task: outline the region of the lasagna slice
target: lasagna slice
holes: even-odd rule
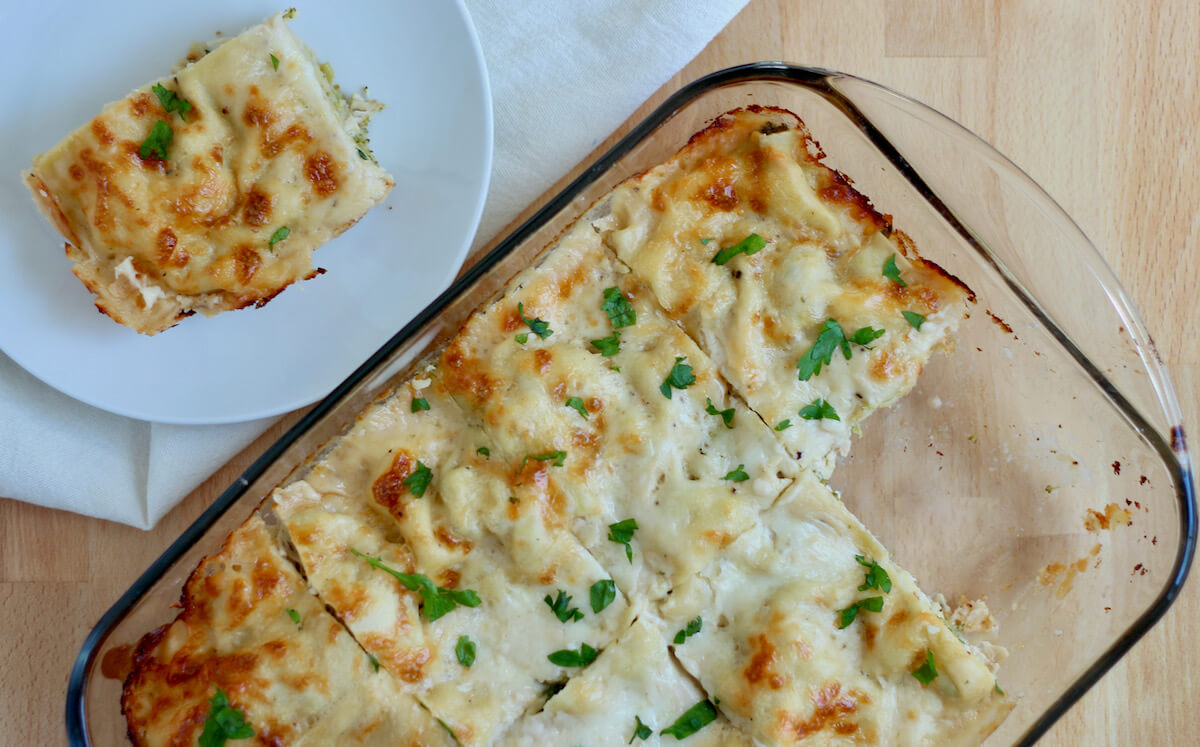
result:
[[[840,174],[821,163],[823,155],[801,121],[787,111],[754,107],[722,115],[669,161],[621,185],[593,211],[605,241],[652,290],[669,315],[681,322],[738,394],[772,426],[802,465],[828,478],[838,453],[846,452],[853,429],[875,408],[892,404],[912,388],[926,360],[963,316],[970,291],[935,265],[920,258],[913,245]]]
[[[752,745],[752,741],[720,715],[705,694],[669,655],[668,636],[660,621],[644,613],[618,641],[601,653],[595,663],[565,684],[538,712],[521,721],[500,740],[503,744],[522,747],[563,744],[568,736],[576,743],[597,745],[644,744],[652,747],[686,741],[689,747]]]
[[[387,194],[394,181],[370,156],[365,127],[369,115],[382,107],[360,95],[345,96],[333,83],[329,70],[288,28],[282,13],[220,44],[173,75],[143,87],[111,105],[48,152],[36,157],[24,177],[39,208],[65,239],[74,272],[96,297],[96,307],[113,319],[146,335],[157,334],[197,311],[206,315],[266,303],[293,282],[313,276],[312,251],[355,223]]]
[[[221,552],[203,561],[186,581],[178,619],[143,638],[136,651],[133,671],[125,683],[121,703],[134,745],[195,744],[203,733],[226,734],[221,724],[237,724],[243,738],[249,730],[260,744],[370,744],[365,735],[387,731],[392,744],[407,741],[424,744],[451,744],[449,737],[414,698],[399,691],[390,674],[374,670],[368,657],[315,597],[310,596],[301,577],[282,555],[268,527],[255,515],[228,538]]]
[[[959,636],[909,574],[892,563],[885,549],[851,515],[833,492],[806,474],[762,518],[759,526],[738,538],[711,567],[678,588],[664,607],[665,618],[679,626],[700,617],[695,634],[673,644],[674,653],[734,724],[747,731],[758,744],[832,743],[899,744],[977,744],[993,731],[1014,704],[1001,692],[989,661]]]
[[[713,363],[674,322],[665,317],[648,289],[603,246],[593,226],[585,219],[563,236],[540,264],[513,279],[505,296],[473,316],[441,355],[441,374],[446,388],[528,483],[543,482],[562,497],[561,518],[628,594],[653,598],[665,594],[670,586],[699,569],[714,552],[752,524],[757,513],[771,504],[790,480],[796,466],[760,419],[727,389]],[[492,512],[493,519],[505,521],[504,513]]]

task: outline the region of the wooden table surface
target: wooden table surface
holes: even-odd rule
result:
[[[635,121],[677,87],[707,72],[741,62],[776,59],[842,70],[880,82],[928,103],[975,131],[1022,167],[1071,213],[1123,280],[1156,340],[1175,384],[1195,444],[1200,403],[1200,361],[1195,330],[1200,321],[1200,185],[1196,134],[1200,117],[1200,4],[1191,0],[842,0],[754,0],[701,54],[630,118]],[[0,498],[0,745],[51,745],[65,741],[63,710],[68,670],[88,629],[131,582],[297,415],[292,413],[202,485],[150,533]],[[1200,695],[1200,585],[1193,580],[1161,623],[1054,727],[1043,744],[1196,744]]]

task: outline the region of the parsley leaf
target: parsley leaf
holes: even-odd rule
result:
[[[570,608],[571,596],[559,589],[556,599],[547,594],[543,599],[558,619],[564,623],[578,621],[583,619],[584,615],[578,608]]]
[[[747,481],[749,479],[749,475],[744,470],[744,464],[739,464],[736,468],[725,475],[722,479],[737,482]]]
[[[604,579],[594,583],[590,588],[590,601],[593,612],[598,614],[610,605],[616,599],[616,591],[615,582],[611,579]]]
[[[301,625],[301,617],[297,610],[291,608],[287,608],[286,612],[291,620],[297,625]]]
[[[680,356],[675,358],[675,362],[668,375],[660,387],[660,390],[667,399],[672,399],[671,388],[682,390],[692,385],[695,381],[695,377],[692,371],[692,367],[684,363],[686,356]]]
[[[632,554],[631,541],[635,532],[638,528],[638,524],[634,518],[631,518],[609,525],[609,529],[608,540],[624,545],[626,552],[627,558],[632,564]]]
[[[412,398],[411,409],[413,413],[420,411],[426,411],[430,410],[430,406],[428,402],[425,398]]]
[[[717,716],[716,706],[710,701],[706,699],[693,706],[683,714],[669,727],[659,733],[673,736],[678,740],[682,740],[692,735],[708,724],[715,720]]]
[[[485,457],[490,457],[490,448],[483,446],[485,447],[479,447],[476,451],[476,453]]]
[[[540,338],[545,339],[554,334],[547,322],[538,318],[530,319],[525,317],[523,313],[523,303],[518,302],[518,313],[522,321],[528,326],[530,330]]]
[[[865,576],[864,584],[858,587],[861,592],[870,589],[880,590],[886,593],[890,592],[892,587],[891,579],[885,569],[880,566],[877,562],[869,561],[862,555],[856,555],[856,561],[861,565],[867,568]]]
[[[790,419],[784,419],[777,424],[774,428],[775,431],[781,431],[785,430],[791,426]]]
[[[547,657],[550,662],[560,667],[584,667],[591,663],[597,658],[599,651],[586,643],[582,643],[578,652],[566,649],[553,652]]]
[[[279,67],[279,59],[273,54],[269,54],[269,56],[275,71],[278,71]]]
[[[702,618],[698,616],[687,623],[685,627],[677,632],[673,639],[674,645],[681,645],[688,638],[700,632],[702,625]]]
[[[874,612],[878,612],[882,610],[884,600],[882,596],[876,596],[863,599],[856,602],[844,609],[839,611],[840,617],[838,627],[840,629],[847,627],[855,620],[860,609],[864,609]]]
[[[158,119],[152,127],[150,132],[139,148],[139,155],[143,160],[156,159],[165,161],[168,157],[168,150],[173,140],[173,129],[164,121]]]
[[[432,471],[418,459],[416,469],[403,481],[402,485],[409,487],[412,494],[418,497],[422,497],[432,479]]]
[[[360,148],[356,149],[360,159],[365,160],[369,160],[369,159],[366,153]]]
[[[461,635],[457,641],[455,649],[456,656],[459,662],[466,668],[470,668],[474,662],[476,657],[476,645],[467,635]]]
[[[268,244],[268,249],[273,252],[275,244],[287,238],[290,234],[290,230],[287,226],[282,226],[273,233],[270,238]]]
[[[919,331],[921,326],[926,320],[925,316],[915,312],[904,310],[902,314],[912,327]]]
[[[859,345],[866,346],[883,335],[886,330],[879,329],[875,329],[869,326],[865,326],[857,330],[850,336],[849,341]],[[846,354],[845,358],[849,359],[849,354]]]
[[[152,85],[152,90],[167,113],[176,112],[180,115],[181,119],[186,122],[186,112],[192,109],[192,105],[186,100],[180,97],[174,92],[158,84]]]
[[[886,277],[901,286],[906,286],[906,282],[900,277],[900,272],[896,264],[894,253],[883,263],[882,275]]]
[[[755,233],[751,233],[745,238],[733,246],[719,250],[714,256],[711,261],[718,265],[725,265],[736,256],[743,253],[748,256],[756,253],[766,246],[766,241],[762,237]]]
[[[603,357],[610,357],[616,354],[620,350],[619,332],[615,331],[610,337],[598,339],[590,341],[590,344],[598,349]]]
[[[529,333],[517,333],[515,337],[516,342],[523,345],[528,341]]]
[[[700,239],[700,243],[703,245],[707,245],[708,244],[715,240],[715,238],[709,237],[708,238],[704,238]]]
[[[627,744],[632,744],[635,739],[646,740],[653,734],[652,729],[641,721],[639,716],[635,714],[635,729],[630,739]]]
[[[367,652],[368,659],[373,668],[373,671],[377,673],[380,668],[380,664],[378,660],[374,655],[369,652]]]
[[[529,460],[542,461],[552,461],[553,466],[563,466],[567,452],[559,450],[540,455],[528,455],[522,459],[521,468],[523,469]]]
[[[223,747],[228,739],[247,739],[255,736],[254,730],[247,724],[242,710],[231,707],[225,693],[219,687],[214,695],[209,701],[210,707],[205,721],[204,728],[198,740],[199,747]]]
[[[938,676],[933,653],[931,649],[927,649],[924,663],[916,670],[912,672],[913,676],[920,681],[923,685],[927,685],[931,682]]]
[[[576,410],[586,420],[590,416],[581,397],[572,396],[566,400],[565,404],[566,406]]]
[[[726,428],[733,429],[733,421],[736,411],[733,407],[723,410],[717,410],[711,400],[712,399],[706,397],[706,412],[709,414],[720,416],[724,423]]]
[[[353,554],[377,569],[387,572],[401,582],[409,591],[417,591],[422,598],[422,609],[428,620],[435,621],[460,605],[468,607],[478,607],[482,602],[476,592],[470,589],[462,590],[449,589],[437,586],[427,577],[421,574],[408,574],[397,571],[383,564],[379,557],[371,557],[351,548]]]
[[[799,411],[799,415],[806,420],[815,420],[828,419],[840,421],[840,418],[832,406],[821,398],[819,398],[803,408]]]
[[[614,329],[630,326],[636,324],[636,313],[634,309],[618,287],[614,286],[604,289],[602,307],[609,319]]]
[[[801,357],[797,365],[800,380],[805,381],[820,373],[823,365],[830,365],[834,351],[842,345],[847,358],[849,349],[844,333],[840,325],[832,318],[828,318],[823,324],[814,343]]]

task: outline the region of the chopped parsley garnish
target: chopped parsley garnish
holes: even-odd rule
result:
[[[583,667],[593,662],[597,657],[600,651],[583,642],[578,651],[566,649],[553,652],[547,657],[550,662],[560,667]]]
[[[927,685],[931,682],[938,676],[933,653],[931,649],[927,649],[924,663],[916,670],[912,672],[913,676],[920,681],[923,685]]]
[[[715,240],[714,238],[710,237],[706,238],[700,239],[700,243],[703,245],[706,245],[710,243]]]
[[[635,532],[638,528],[638,524],[634,518],[631,518],[609,525],[609,529],[608,540],[624,545],[627,557],[630,563],[632,563],[632,554],[631,541]]]
[[[480,446],[476,451],[476,453],[485,457],[490,457],[490,449],[484,446]]]
[[[860,609],[864,609],[874,612],[878,612],[882,610],[884,600],[882,596],[877,596],[860,600],[852,604],[848,607],[839,611],[839,616],[838,628],[841,629],[848,627],[856,618]]]
[[[608,337],[590,341],[590,344],[598,349],[603,357],[610,357],[619,352],[620,347],[619,332],[614,331],[612,335]]]
[[[523,469],[529,460],[542,461],[551,461],[554,466],[563,466],[567,452],[559,450],[540,455],[528,455],[522,459],[521,468]]]
[[[869,326],[858,329],[850,337],[846,337],[842,328],[834,318],[828,318],[823,324],[815,342],[801,357],[797,364],[800,380],[805,381],[820,373],[822,366],[831,365],[833,353],[840,348],[845,359],[849,360],[852,354],[850,343],[865,346],[884,334],[885,330],[876,330]]]
[[[528,341],[529,333],[517,333],[515,337],[516,342],[523,345]]]
[[[575,410],[586,420],[589,416],[588,410],[587,410],[583,401],[580,397],[572,396],[566,400],[565,405]]]
[[[660,390],[667,399],[672,399],[671,388],[682,390],[690,386],[695,382],[695,377],[692,371],[692,367],[684,363],[686,356],[680,356],[675,358],[675,363],[664,381],[660,387]]]
[[[553,334],[548,322],[537,318],[530,319],[525,317],[523,313],[523,303],[518,302],[518,313],[522,322],[526,324],[532,332],[542,339],[546,339]]]
[[[275,71],[278,71],[279,65],[279,59],[273,54],[269,54],[269,56]]]
[[[457,641],[455,649],[456,656],[459,662],[466,668],[470,668],[474,662],[476,657],[476,645],[467,635],[461,635]]]
[[[432,471],[418,459],[416,469],[403,481],[402,485],[409,487],[411,493],[417,497],[422,497],[432,479]]]
[[[286,612],[289,617],[295,624],[300,625],[301,623],[301,617],[297,610],[291,608],[287,608]]]
[[[156,83],[152,88],[152,90],[167,113],[177,112],[182,120],[186,122],[186,112],[192,109],[192,105],[186,100],[180,97],[174,92]]]
[[[225,692],[218,688],[215,695],[209,700],[210,707],[198,743],[199,747],[223,747],[228,739],[247,739],[256,736],[253,728],[248,725],[242,710],[231,707]]]
[[[373,671],[377,673],[380,668],[380,664],[378,660],[374,655],[369,652],[367,652],[368,659],[373,668]]]
[[[766,241],[762,237],[755,233],[751,233],[745,238],[732,246],[719,250],[714,256],[711,261],[718,265],[725,265],[739,254],[753,255],[762,249],[766,246]]]
[[[861,592],[870,589],[880,590],[886,593],[890,592],[892,587],[891,579],[885,569],[880,566],[877,562],[869,561],[862,555],[856,555],[856,561],[861,565],[867,568],[863,585],[857,587]]]
[[[567,685],[567,680],[563,680],[561,681],[547,683],[542,692],[543,696],[548,699],[551,698],[563,689]]]
[[[437,586],[427,577],[421,574],[408,574],[397,571],[387,566],[377,557],[371,557],[351,548],[352,553],[372,566],[388,573],[397,579],[410,591],[417,591],[422,598],[422,608],[427,620],[435,621],[460,605],[467,607],[477,607],[482,603],[475,591],[468,589],[463,590],[449,589]]]
[[[682,740],[694,734],[702,728],[716,719],[717,713],[715,705],[710,701],[706,699],[693,706],[683,714],[669,727],[659,733],[673,736],[678,740]]]
[[[287,226],[282,226],[273,233],[270,238],[268,244],[268,249],[273,252],[275,244],[287,238],[290,234],[290,230]]]
[[[896,264],[894,253],[883,263],[882,275],[886,277],[901,286],[906,286],[905,282],[900,276],[900,271]]]
[[[926,318],[924,315],[911,311],[905,310],[901,312],[904,317],[912,327],[919,331]]]
[[[602,307],[608,317],[613,328],[618,329],[636,324],[636,311],[622,293],[618,287],[614,286],[604,289]]]
[[[858,329],[849,339],[850,342],[865,346],[882,336],[886,330],[876,329],[868,326]]]
[[[710,398],[706,398],[706,411],[708,414],[720,416],[722,419],[726,428],[733,429],[733,422],[736,411],[733,407],[723,410],[717,410]]]
[[[647,740],[652,734],[652,729],[641,721],[639,716],[635,714],[635,729],[630,739],[627,744],[631,744],[636,740]]]
[[[430,410],[430,406],[428,402],[425,398],[419,398],[413,397],[411,405],[411,411],[414,413],[421,411],[426,411]]]
[[[164,121],[158,119],[152,127],[150,132],[139,148],[139,155],[143,160],[156,159],[165,161],[168,157],[168,150],[173,140],[173,129]]]
[[[544,601],[559,620],[564,623],[582,620],[584,616],[583,612],[577,608],[570,608],[571,596],[566,594],[566,592],[560,589],[557,594],[556,599],[546,594]]]
[[[595,582],[590,588],[590,601],[593,612],[598,614],[610,605],[616,599],[616,591],[615,582],[611,579],[606,579]]]
[[[356,149],[360,159],[365,160],[369,160],[369,158],[365,152],[360,148]]]
[[[673,639],[674,645],[681,645],[688,638],[700,632],[702,625],[702,618],[698,616],[687,623],[685,627],[677,632]]]
[[[783,431],[792,426],[790,419],[784,419],[777,424],[774,428],[775,431]]]
[[[799,412],[799,416],[807,420],[815,420],[828,419],[840,421],[840,418],[832,406],[826,401],[821,398],[819,398],[803,408]]]
[[[744,464],[739,464],[736,468],[725,475],[722,479],[737,482],[741,482],[749,480],[749,475],[744,470]]]

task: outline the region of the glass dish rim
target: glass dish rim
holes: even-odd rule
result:
[[[568,206],[583,191],[683,107],[712,90],[746,82],[784,82],[808,88],[839,109],[962,239],[995,268],[986,248],[954,214],[861,109],[831,82],[844,78],[883,90],[963,130],[1027,180],[1050,205],[1077,228],[1065,211],[1020,168],[962,125],[916,100],[867,79],[827,69],[764,61],[729,67],[698,78],[678,89],[513,231],[491,249],[262,453],[136,580],[104,614],[88,634],[73,664],[68,684],[65,712],[68,742],[73,745],[89,745],[85,693],[90,667],[107,635],[158,580],[201,537],[292,444],[330,412],[383,362],[543,225]],[[1098,657],[1024,733],[1016,744],[1032,745],[1161,619],[1178,595],[1188,575],[1197,543],[1197,516],[1191,465],[1181,423],[1174,427],[1171,445],[1068,337],[1013,278],[997,270],[1013,292],[1097,384],[1105,390],[1114,406],[1144,435],[1175,480],[1181,520],[1181,539],[1169,580],[1152,603],[1115,642]],[[1123,297],[1109,299],[1140,321],[1135,308]],[[1092,242],[1079,231],[1104,267],[1109,269]]]

